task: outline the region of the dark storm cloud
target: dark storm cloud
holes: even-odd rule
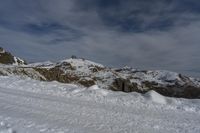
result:
[[[61,59],[75,55],[88,58],[95,61],[111,66],[117,66],[130,65],[134,67],[145,69],[164,69],[176,71],[199,76],[200,61],[200,40],[199,36],[200,30],[200,3],[196,0],[120,0],[5,0],[0,0],[0,45],[20,56],[32,61],[53,60]]]

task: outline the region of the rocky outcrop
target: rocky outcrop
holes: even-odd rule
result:
[[[14,56],[10,53],[5,51],[4,49],[0,47],[0,63],[9,65],[13,64],[12,65],[16,64],[14,65],[23,65],[27,63],[23,60],[19,58]]]
[[[47,81],[45,77],[38,72],[33,69],[33,68],[16,66],[2,65],[4,66],[0,65],[0,76],[16,75],[22,77],[22,78],[27,77],[37,80]]]
[[[116,78],[110,87],[110,89],[116,91],[131,92],[141,92],[138,88],[137,84],[135,83],[130,83],[132,82],[128,79],[118,78]]]
[[[72,58],[56,63],[48,62],[31,64],[27,65],[20,66],[14,65],[4,65],[0,67],[0,75],[18,75],[24,77],[28,77],[39,80],[46,81],[56,81],[64,83],[70,83],[77,84],[82,86],[89,87],[96,84],[100,87],[105,89],[109,89],[115,91],[122,91],[127,93],[132,92],[146,93],[147,91],[154,90],[163,95],[172,97],[191,98],[200,98],[200,80],[181,75],[177,73],[166,71],[156,71],[138,70],[128,67],[118,69],[114,69],[106,67],[100,64],[95,63],[84,59]],[[15,57],[10,54],[11,53],[6,52],[2,49],[0,49],[0,59],[1,63],[8,64],[16,64],[12,61]]]
[[[158,84],[158,83],[146,81],[142,83],[149,89],[147,90],[154,90],[159,93],[166,96],[172,97],[176,97],[181,98],[181,97],[186,98],[200,98],[200,87],[193,85],[192,86],[188,84],[182,85],[177,84],[173,85],[166,85],[166,86]]]
[[[77,75],[69,74],[65,74],[63,70],[62,70],[57,67],[49,69],[41,68],[34,68],[34,70],[38,72],[42,75],[44,76],[47,81],[56,81],[64,83],[71,83],[79,80],[79,77],[75,76]]]
[[[200,98],[200,81],[172,72],[164,71],[145,71],[135,70],[130,68],[118,69],[112,69],[100,66],[89,64],[84,64],[85,60],[76,59],[72,59],[69,61],[59,63],[49,68],[42,67],[34,68],[37,71],[42,75],[49,81],[55,80],[60,82],[67,83],[73,83],[82,85],[86,87],[89,87],[95,84],[99,85],[102,88],[109,89],[115,91],[122,91],[127,93],[134,92],[145,93],[150,90],[154,90],[165,96],[177,97],[190,98]],[[79,62],[77,65],[77,61]]]

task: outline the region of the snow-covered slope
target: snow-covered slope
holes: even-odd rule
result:
[[[127,67],[121,69],[117,69],[109,68],[97,63],[82,59],[69,59],[54,63],[47,63],[35,65],[30,64],[29,66],[34,66],[35,70],[41,73],[49,82],[54,80],[65,83],[71,83],[80,84],[87,87],[91,86],[95,84],[102,88],[107,89],[118,91],[130,92],[135,91],[144,93],[150,90],[155,90],[160,93],[167,96],[183,97],[190,98],[199,98],[200,94],[200,81],[196,79],[184,76],[180,74],[174,72],[159,70],[150,71],[146,71],[138,70]]]
[[[41,132],[50,133],[126,133],[146,133],[144,132],[153,133],[196,133],[200,133],[200,100],[192,100],[169,98],[160,95],[153,91],[143,95],[135,92],[131,93],[115,92],[99,88],[96,85],[88,88],[83,88],[75,85],[58,83],[59,82],[42,82],[37,80],[27,79],[21,79],[20,77],[0,76],[0,133],[37,133]]]
[[[137,92],[144,93],[148,91],[153,90],[161,94],[166,96],[188,98],[200,98],[200,80],[185,76],[174,72],[159,70],[138,70],[128,67],[118,69],[114,68],[109,68],[97,63],[87,60],[80,58],[73,58],[64,60],[54,63],[49,61],[25,65],[24,61],[12,55],[4,50],[5,49],[0,48],[0,65],[0,75],[17,75],[23,77],[30,77],[34,79],[46,81],[56,81],[64,83],[71,83],[79,85],[86,87],[97,85],[101,88],[117,91],[130,92]]]
[[[200,99],[195,99],[191,100],[187,99],[180,99],[165,97],[165,96],[189,98],[200,98],[200,80],[189,77],[173,72],[156,70],[156,71],[138,70],[128,67],[118,69],[106,67],[100,64],[84,59],[68,59],[60,61],[56,63],[50,62],[44,62],[25,65],[24,63],[16,64],[23,60],[17,58],[4,50],[0,48],[0,78],[0,133],[33,133],[37,132],[54,133],[133,133],[133,132],[164,133],[174,132],[181,133],[185,132],[190,133],[199,133],[200,129],[199,125],[200,121]]]
[[[95,85],[97,85],[102,88],[117,91],[132,92],[134,91],[144,93],[150,90],[154,90],[166,96],[178,97],[191,98],[200,98],[200,80],[184,76],[180,74],[173,72],[157,70],[153,71],[148,71],[138,70],[127,67],[119,69],[109,68],[97,63],[83,59],[66,59],[56,63],[50,62],[36,63],[27,65],[19,66],[14,66],[0,65],[0,75],[19,75],[23,77],[30,77],[36,79],[47,81],[58,81],[64,83],[71,83],[83,86],[88,87]]]

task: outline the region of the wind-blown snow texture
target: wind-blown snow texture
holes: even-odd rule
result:
[[[0,76],[0,133],[34,133],[38,132],[53,133],[57,132],[62,133],[142,133],[146,132],[151,133],[186,133],[200,133],[200,100],[189,100],[183,99],[167,98],[153,91],[146,93],[148,94],[143,95],[134,92],[132,93],[114,92],[100,88],[96,85],[89,88],[82,88],[78,86],[69,84],[63,84],[56,82],[43,82],[26,78],[24,79],[18,77],[4,76]]]

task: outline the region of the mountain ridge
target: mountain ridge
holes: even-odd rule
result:
[[[178,73],[168,71],[160,70],[142,70],[134,69],[130,67],[118,68],[112,68],[106,67],[102,65],[88,60],[76,58],[71,58],[69,59],[63,60],[56,63],[50,62],[45,62],[29,64],[16,64],[12,63],[8,64],[5,63],[1,65],[0,70],[0,75],[17,75],[23,77],[28,77],[39,80],[46,81],[56,81],[64,83],[71,83],[80,85],[85,87],[89,87],[95,85],[97,85],[102,88],[111,90],[116,91],[121,91],[129,93],[130,92],[136,92],[145,93],[151,90],[154,90],[163,95],[172,97],[189,98],[200,98],[200,80],[195,78],[188,77]],[[7,51],[3,50],[3,52]]]
[[[14,56],[10,53],[6,51],[1,47],[0,48],[0,63],[10,65],[26,65],[27,64],[26,61],[21,59],[21,58]]]

